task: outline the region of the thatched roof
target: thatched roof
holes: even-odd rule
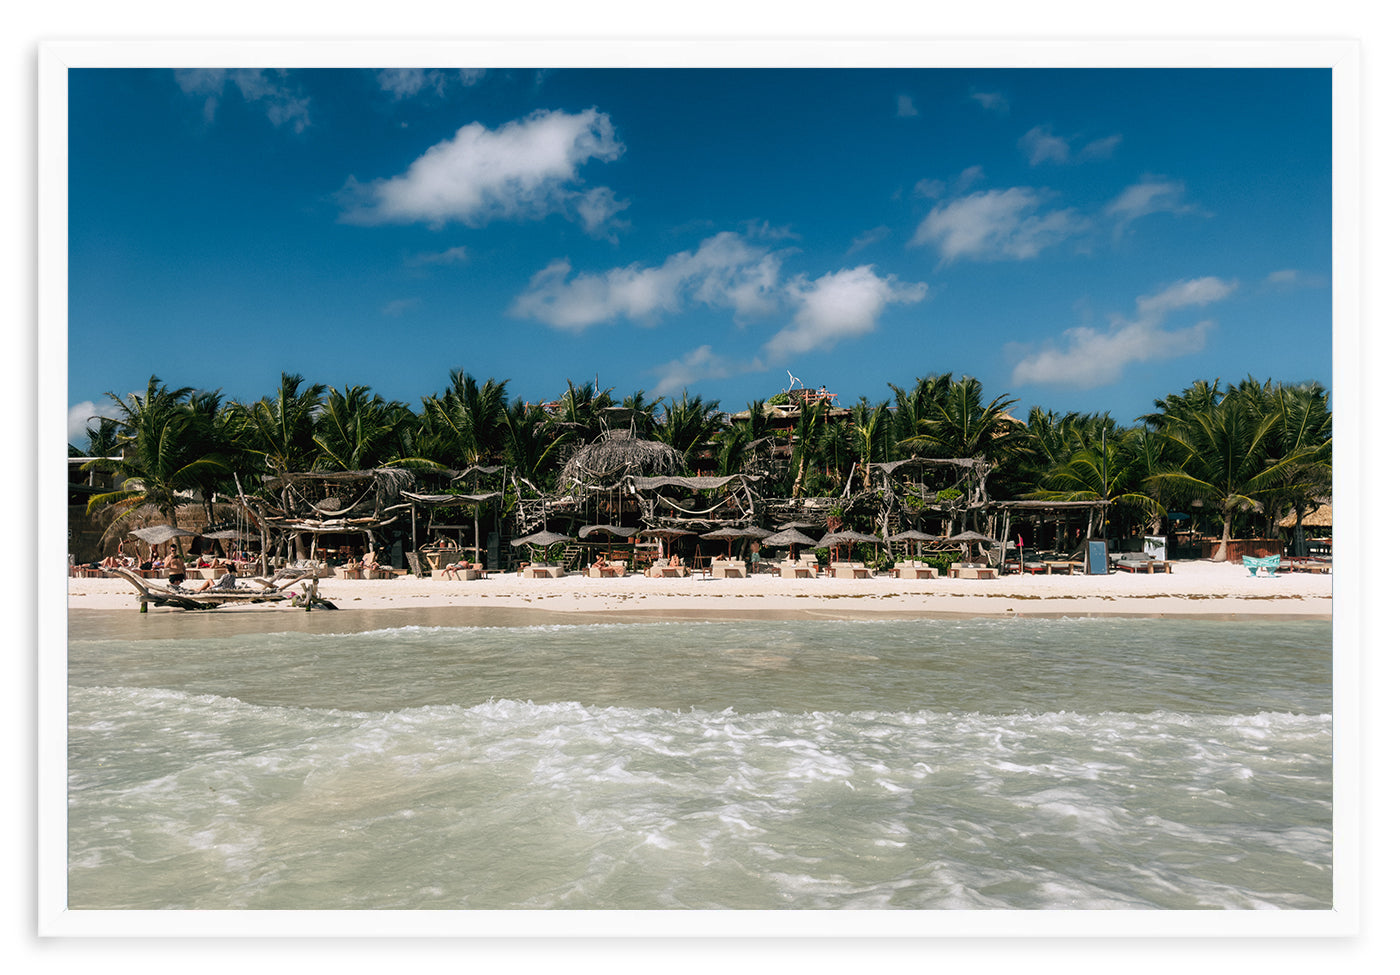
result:
[[[633,485],[639,490],[655,490],[662,487],[670,486],[696,490],[712,490],[729,486],[736,481],[744,480],[747,476],[740,474],[707,477],[697,476],[693,477],[677,476],[633,477]]]
[[[810,546],[815,546],[818,542],[794,528],[791,528],[766,537],[761,543],[765,546],[777,547],[797,545]]]
[[[1302,523],[1305,527],[1333,527],[1333,512],[1331,503],[1323,503],[1315,510],[1305,516]],[[1279,521],[1280,527],[1289,528],[1296,527],[1297,519],[1297,514],[1295,510]]]
[[[683,454],[662,442],[641,439],[624,430],[608,430],[592,442],[577,449],[564,466],[562,476],[566,482],[589,484],[614,481],[626,474],[660,475],[676,473],[684,469]]]

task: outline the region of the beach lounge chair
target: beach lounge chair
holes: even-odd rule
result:
[[[1281,561],[1280,554],[1266,557],[1258,557],[1242,556],[1243,562],[1251,577],[1257,577],[1258,570],[1263,569],[1266,577],[1273,577],[1278,569]]]
[[[868,579],[873,577],[873,573],[868,566],[861,562],[832,562],[829,572],[832,577],[842,579]]]
[[[725,578],[744,578],[748,576],[747,565],[743,560],[715,557],[711,562],[709,571],[712,577]]]
[[[939,573],[937,568],[922,562],[912,560],[897,562],[891,572],[891,577],[901,579],[933,579],[938,578]]]

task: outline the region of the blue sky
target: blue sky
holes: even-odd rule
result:
[[[150,375],[248,401],[272,392],[283,370],[338,387],[357,383],[414,406],[446,386],[450,369],[508,381],[511,397],[554,399],[570,380],[660,396],[698,393],[732,411],[788,387],[790,372],[809,386],[828,386],[845,406],[932,373],[970,374],[1019,401],[1014,409],[1105,410],[1127,423],[1197,378],[1331,381],[1331,89],[1327,70],[1029,69],[286,70],[282,71],[73,69],[69,75],[69,439],[111,392],[141,389]]]

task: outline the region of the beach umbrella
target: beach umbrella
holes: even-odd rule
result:
[[[735,538],[747,537],[743,529],[727,526],[698,536],[707,539],[722,539],[726,541],[727,547],[727,555],[732,558],[732,543]]]
[[[580,539],[586,539],[592,535],[600,533],[604,533],[619,537],[630,537],[633,533],[633,529],[610,525],[599,524],[587,526],[579,530],[578,534]]]
[[[546,530],[542,530],[531,535],[512,540],[510,544],[516,546],[527,544],[533,546],[549,546],[557,543],[571,540],[570,536],[564,535]]]
[[[608,551],[607,558],[611,560],[613,552],[614,537],[624,538],[629,537],[633,534],[633,529],[604,524],[585,526],[579,530],[578,537],[582,540],[588,540],[590,536],[607,535],[606,542]]]
[[[669,539],[673,540],[677,538],[694,535],[694,532],[684,529],[668,527],[656,527],[646,529],[639,533],[640,537],[662,538],[663,545],[662,556],[666,556],[665,542]]]
[[[761,542],[764,546],[775,547],[790,546],[790,558],[796,559],[795,550],[797,546],[811,547],[816,545],[817,541],[794,528],[789,528],[767,536]]]
[[[820,523],[807,521],[796,520],[788,522],[778,526],[778,531],[784,531],[792,529],[807,529],[820,527]]]
[[[839,555],[839,547],[843,545],[849,546],[860,543],[879,543],[880,537],[850,530],[827,533],[814,547],[823,548],[836,547]]]
[[[175,528],[168,525],[154,525],[148,527],[132,530],[129,534],[134,536],[150,545],[156,545],[163,544],[177,537],[198,537],[199,533],[184,529]]]
[[[184,538],[199,537],[199,532],[176,528],[163,524],[159,524],[131,530],[129,534],[144,542],[153,549],[158,545],[163,544],[177,538]]]
[[[927,542],[937,542],[942,540],[940,536],[936,536],[917,530],[909,530],[893,535],[889,536],[887,540],[891,542],[897,542],[918,543],[920,552],[922,550],[922,543]]]

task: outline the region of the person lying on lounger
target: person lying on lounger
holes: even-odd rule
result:
[[[216,580],[207,580],[199,587],[192,591],[199,592],[210,590],[232,590],[238,588],[235,574],[231,563],[223,563],[222,568],[224,573]]]

